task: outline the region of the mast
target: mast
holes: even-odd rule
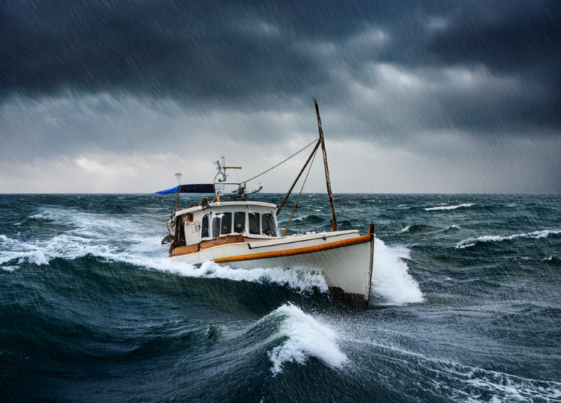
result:
[[[325,174],[327,191],[330,205],[331,209],[332,219],[332,227],[331,231],[333,232],[337,230],[336,215],[334,205],[334,201],[331,188],[329,172],[326,150],[324,137],[318,104],[316,99],[314,97],[314,102],[315,106],[318,125],[319,134],[322,150],[324,162]]]

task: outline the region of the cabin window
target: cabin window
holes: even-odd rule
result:
[[[245,229],[246,216],[245,212],[238,212],[234,213],[234,232],[237,233],[243,233]]]
[[[209,228],[209,215],[204,215],[202,221],[202,238],[206,238],[210,237]]]
[[[249,230],[250,234],[260,234],[260,214],[258,213],[249,213]]]
[[[213,220],[212,225],[212,229],[213,237],[218,237],[220,233],[221,219],[220,217],[215,217]]]
[[[262,234],[265,235],[275,237],[277,236],[276,231],[275,221],[273,215],[269,213],[262,215]]]
[[[223,213],[221,221],[221,235],[230,234],[232,231],[232,213],[228,212],[227,213]]]

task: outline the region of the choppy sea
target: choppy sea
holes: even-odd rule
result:
[[[365,234],[371,221],[377,226],[371,304],[367,310],[356,310],[332,298],[322,277],[304,270],[283,270],[271,267],[247,271],[205,263],[199,268],[169,261],[167,246],[160,243],[174,198],[155,195],[0,195],[0,401],[114,402],[181,401],[296,402],[525,401],[546,402],[561,401],[561,195],[418,195],[337,194],[335,198],[340,229],[358,229]],[[330,212],[325,195],[305,194],[295,215],[290,232],[321,232],[330,230]],[[254,199],[279,203],[283,195],[257,195]],[[284,228],[290,208],[285,208],[278,223]],[[195,197],[183,197],[180,204],[188,205]]]

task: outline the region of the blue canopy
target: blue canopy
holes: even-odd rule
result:
[[[215,189],[214,184],[189,184],[185,185],[179,185],[179,193],[200,193],[204,194],[215,193]],[[156,193],[161,194],[173,194],[178,193],[178,186],[172,188],[156,192]]]

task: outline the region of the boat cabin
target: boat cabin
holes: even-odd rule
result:
[[[170,250],[172,256],[196,252],[202,249],[229,243],[241,242],[252,240],[279,238],[275,204],[252,201],[231,201],[227,202],[215,202],[204,205],[199,205],[176,211],[174,222],[174,241]]]

